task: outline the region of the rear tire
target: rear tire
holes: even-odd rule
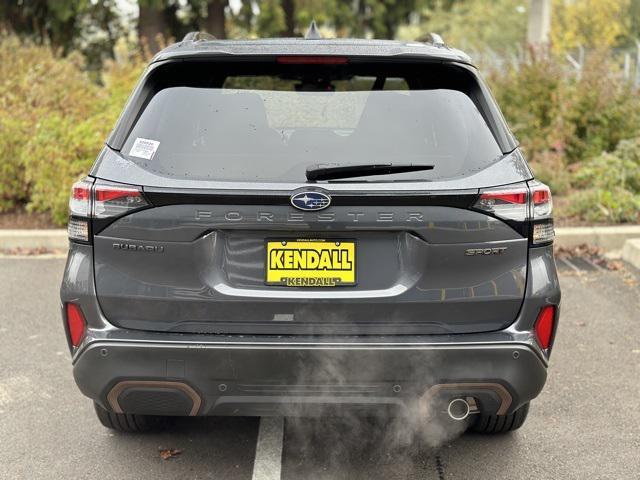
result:
[[[470,430],[477,433],[486,434],[501,434],[516,430],[523,425],[527,417],[530,404],[526,403],[511,414],[505,415],[486,415],[480,414],[475,423],[471,426]]]
[[[106,428],[117,431],[127,433],[141,433],[159,429],[166,421],[165,417],[145,415],[118,413],[111,412],[105,409],[98,404],[94,402],[95,411],[99,421]]]

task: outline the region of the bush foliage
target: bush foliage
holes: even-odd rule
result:
[[[63,58],[53,53],[50,48],[21,42],[15,36],[0,36],[0,159],[0,212],[24,205],[31,211],[49,212],[56,224],[66,223],[68,195],[72,183],[88,170],[100,149],[141,70],[141,61],[131,61],[109,64],[104,73],[105,84],[101,86],[92,81],[84,71],[81,56],[72,54]]]
[[[583,220],[614,222],[638,220],[640,185],[639,141],[631,139],[640,137],[640,96],[620,75],[610,52],[603,51],[590,54],[580,76],[570,69],[563,58],[548,56],[539,59],[532,55],[528,61],[489,73],[488,79],[509,123],[520,141],[536,175],[552,187],[555,194],[568,195],[571,200],[562,215],[571,215]],[[73,54],[61,58],[48,47],[25,43],[12,36],[0,34],[0,212],[23,206],[32,211],[49,212],[57,224],[66,222],[68,194],[71,184],[89,169],[144,67],[143,59],[120,51],[117,60],[107,64],[101,74],[102,83],[98,84],[87,75],[81,57]]]
[[[612,153],[604,153],[582,164],[576,172],[573,181],[573,185],[577,191],[569,196],[568,213],[593,222],[605,221],[614,223],[625,222],[640,222],[640,138],[621,141]]]
[[[640,92],[634,89],[631,83],[622,79],[619,64],[609,50],[591,52],[579,75],[559,58],[548,56],[540,58],[531,55],[528,61],[499,72],[490,72],[489,79],[499,103],[516,136],[519,140],[536,176],[551,187],[555,195],[568,195],[568,201],[560,204],[565,208],[556,212],[560,217],[570,217],[589,222],[638,222],[639,202],[637,182],[640,172],[638,140],[628,140],[640,137]]]

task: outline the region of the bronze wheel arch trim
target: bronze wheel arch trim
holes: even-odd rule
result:
[[[173,381],[134,380],[119,381],[109,392],[107,396],[107,400],[109,405],[115,413],[124,413],[119,404],[118,399],[121,393],[130,388],[166,388],[179,390],[186,394],[192,401],[192,407],[188,416],[196,416],[200,409],[202,402],[200,395],[191,387],[185,383]]]

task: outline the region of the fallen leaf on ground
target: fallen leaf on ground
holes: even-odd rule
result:
[[[184,451],[180,449],[160,449],[160,456],[163,460],[167,460],[171,458],[175,457],[179,455]]]
[[[624,268],[624,264],[625,263],[620,260],[614,260],[607,263],[607,268],[610,270],[616,271],[621,270]]]

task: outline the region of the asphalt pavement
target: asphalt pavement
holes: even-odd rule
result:
[[[70,360],[61,326],[58,292],[64,259],[13,258],[0,258],[0,479],[270,479],[279,474],[282,479],[606,479],[640,479],[640,276],[633,268],[616,271],[566,271],[561,274],[563,296],[560,327],[551,362],[549,380],[541,396],[533,402],[527,423],[514,434],[492,437],[468,434],[436,446],[428,430],[410,441],[390,435],[385,421],[345,422],[339,419],[188,418],[177,421],[170,429],[158,433],[138,435],[115,434],[101,427],[95,418],[91,402],[80,394],[72,380]],[[175,449],[181,452],[165,461],[160,451]]]

